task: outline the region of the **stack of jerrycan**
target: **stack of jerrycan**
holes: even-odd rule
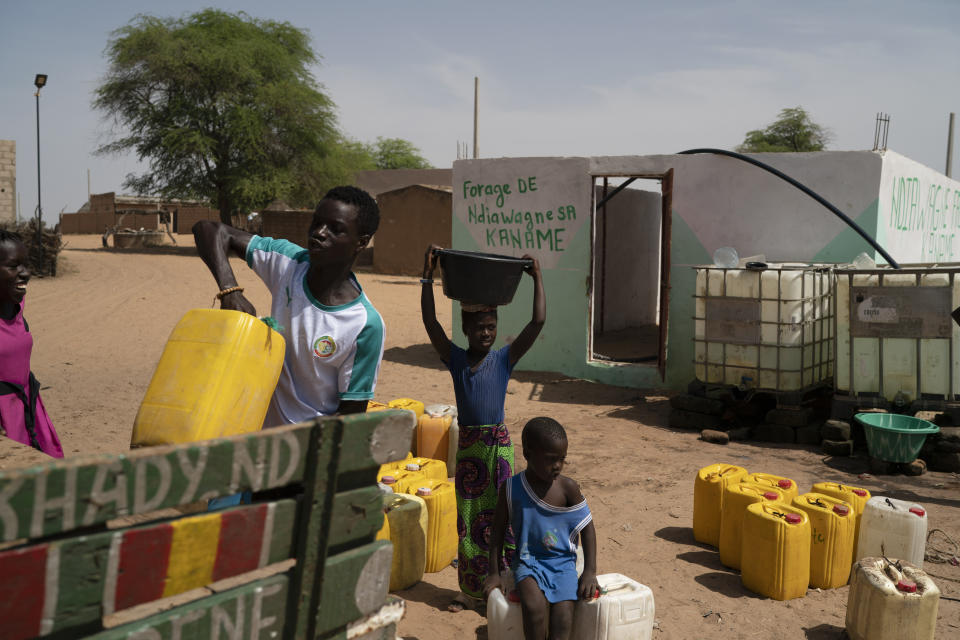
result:
[[[771,502],[781,502],[785,499],[783,493],[778,489],[763,485],[744,481],[739,483],[729,485],[724,491],[719,541],[719,551],[721,564],[734,569],[741,569],[742,533],[742,526],[747,507],[751,504],[764,501]]]
[[[861,529],[856,554],[857,559],[868,557],[883,557],[904,560],[922,569],[926,547],[927,517],[925,508],[918,504],[882,496],[874,496],[867,501],[861,521]]]
[[[423,500],[426,506],[427,518],[426,557],[425,572],[430,573],[442,571],[457,557],[458,546],[456,497],[454,484],[445,479],[425,479],[418,483],[414,494]]]
[[[187,312],[174,328],[168,340],[135,419],[131,442],[134,447],[190,442],[257,431],[261,428],[283,364],[285,344],[282,336],[256,317],[239,311],[207,309],[195,309]]]
[[[831,482],[820,482],[813,485],[812,492],[830,496],[844,501],[852,507],[855,515],[854,540],[851,558],[851,565],[856,559],[856,550],[858,545],[860,528],[863,511],[871,495],[867,489]]]
[[[694,538],[698,541],[715,547],[719,546],[721,519],[724,491],[729,485],[739,483],[740,479],[747,475],[747,469],[738,466],[724,463],[715,463],[700,469],[695,479],[693,517],[693,528]]]
[[[751,591],[778,600],[785,600],[805,596],[810,576],[810,562],[811,530],[809,518],[805,511],[787,504],[763,501],[750,504],[747,508],[742,525],[741,576],[743,585]]]
[[[456,460],[459,438],[459,432],[456,407],[452,405],[435,404],[426,406],[423,414],[418,421],[416,429],[416,450],[419,456],[447,461],[447,477],[455,476]]]
[[[856,522],[852,507],[847,502],[828,495],[815,493],[805,493],[794,498],[792,502],[793,506],[806,512],[810,522],[811,534],[809,564],[809,586],[824,589],[831,589],[845,585],[849,579]]]
[[[845,623],[847,633],[851,640],[934,640],[940,593],[936,585],[923,570],[909,562],[900,560],[892,561],[879,557],[865,557],[854,563],[851,576]]]

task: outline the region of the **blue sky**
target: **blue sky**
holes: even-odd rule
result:
[[[107,68],[103,53],[111,32],[142,12],[174,17],[208,6],[291,23],[308,31],[323,62],[313,72],[337,104],[341,130],[353,138],[400,137],[414,142],[434,166],[449,167],[456,157],[457,141],[472,143],[473,77],[480,76],[479,150],[481,157],[567,155],[620,155],[668,153],[699,146],[734,147],[748,130],[768,125],[782,108],[801,105],[833,133],[832,150],[872,149],[875,113],[891,113],[889,148],[943,172],[949,111],[960,112],[960,3],[953,0],[872,0],[784,2],[752,0],[652,2],[459,2],[455,0],[366,0],[191,3],[187,2],[10,0],[0,16],[0,139],[16,139],[22,213],[33,215],[37,194],[34,74],[47,72],[49,80],[40,97],[42,200],[46,220],[54,222],[59,211],[74,211],[86,201],[88,168],[93,192],[121,191],[124,175],[142,169],[136,158],[93,156],[107,128],[90,106],[92,92]],[[954,176],[960,171],[955,142]]]

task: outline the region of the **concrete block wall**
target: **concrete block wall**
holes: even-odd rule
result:
[[[195,223],[201,220],[208,220],[219,221],[219,211],[205,207],[180,207],[177,212],[176,232],[179,234],[192,234],[192,228]]]
[[[267,237],[286,239],[302,247],[306,243],[307,233],[313,214],[312,210],[306,211],[263,211],[261,215],[263,222],[263,235]]]
[[[69,214],[60,214],[59,221],[61,234],[76,234],[80,233],[79,229],[80,225],[80,220],[79,216],[83,214],[74,213]]]
[[[373,254],[374,270],[381,273],[418,275],[422,272],[425,248],[433,243],[443,247],[450,247],[452,240],[452,196],[450,190],[416,185],[396,190],[382,193],[377,198],[381,213],[380,227],[375,235],[376,245]]]
[[[97,228],[98,219],[98,215],[91,212],[82,212],[78,213],[65,213],[60,215],[61,234],[88,234],[103,233],[103,227]]]
[[[16,142],[12,140],[0,140],[0,222],[15,222],[17,217],[16,204]]]
[[[159,214],[155,213],[143,213],[129,214],[122,215],[116,214],[114,219],[120,222],[120,228],[128,228],[136,230],[144,229],[145,230],[155,230],[160,228],[159,219]]]

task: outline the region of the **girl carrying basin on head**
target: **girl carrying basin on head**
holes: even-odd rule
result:
[[[535,258],[526,270],[534,280],[533,310],[531,319],[513,342],[497,350],[491,350],[497,335],[497,312],[495,306],[464,306],[462,312],[462,328],[468,343],[466,350],[452,343],[436,318],[432,277],[437,265],[436,245],[427,248],[422,281],[421,306],[423,323],[434,348],[451,373],[458,411],[459,441],[455,479],[458,515],[458,576],[461,593],[449,606],[450,611],[459,611],[466,605],[474,605],[483,595],[483,584],[492,560],[504,565],[504,557],[489,558],[490,535],[499,487],[513,475],[514,449],[504,421],[504,407],[507,384],[514,366],[533,344],[545,324],[546,304],[539,264]],[[508,533],[503,555],[512,554],[512,539]]]

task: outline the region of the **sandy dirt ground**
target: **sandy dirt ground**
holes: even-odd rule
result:
[[[758,596],[742,588],[738,573],[722,566],[714,549],[695,543],[692,534],[692,488],[697,468],[720,460],[793,478],[804,492],[816,481],[830,480],[867,486],[873,493],[917,501],[927,507],[930,524],[960,540],[960,480],[954,474],[928,473],[922,477],[886,476],[859,480],[856,475],[866,471],[866,459],[828,459],[812,447],[741,443],[719,446],[699,441],[696,433],[668,429],[669,398],[664,392],[612,387],[568,378],[559,374],[518,372],[510,383],[506,404],[507,421],[517,442],[522,423],[537,415],[553,416],[566,426],[570,439],[567,473],[580,483],[593,511],[599,540],[598,572],[621,572],[651,587],[656,600],[657,639],[722,638],[841,638],[848,589],[809,590],[806,597],[782,603]],[[189,308],[210,307],[216,291],[214,282],[195,253],[190,236],[177,236],[180,247],[130,252],[101,249],[99,236],[67,236],[58,278],[32,280],[26,300],[26,314],[36,338],[32,367],[43,386],[43,396],[68,455],[127,450],[133,419],[171,328]],[[387,324],[387,346],[376,395],[382,401],[405,396],[429,402],[454,403],[450,380],[428,343],[419,316],[417,279],[361,273],[359,279]],[[486,620],[475,612],[447,613],[446,606],[457,591],[455,569],[448,568],[399,593],[409,605],[398,631],[406,640],[487,638]],[[938,638],[960,637],[960,567],[927,564],[942,592],[937,629]],[[234,261],[239,281],[260,313],[270,307],[266,289],[240,260]],[[450,306],[440,303],[441,321],[450,330]],[[501,327],[501,336],[517,332],[520,327]],[[548,323],[564,321],[548,313]]]

